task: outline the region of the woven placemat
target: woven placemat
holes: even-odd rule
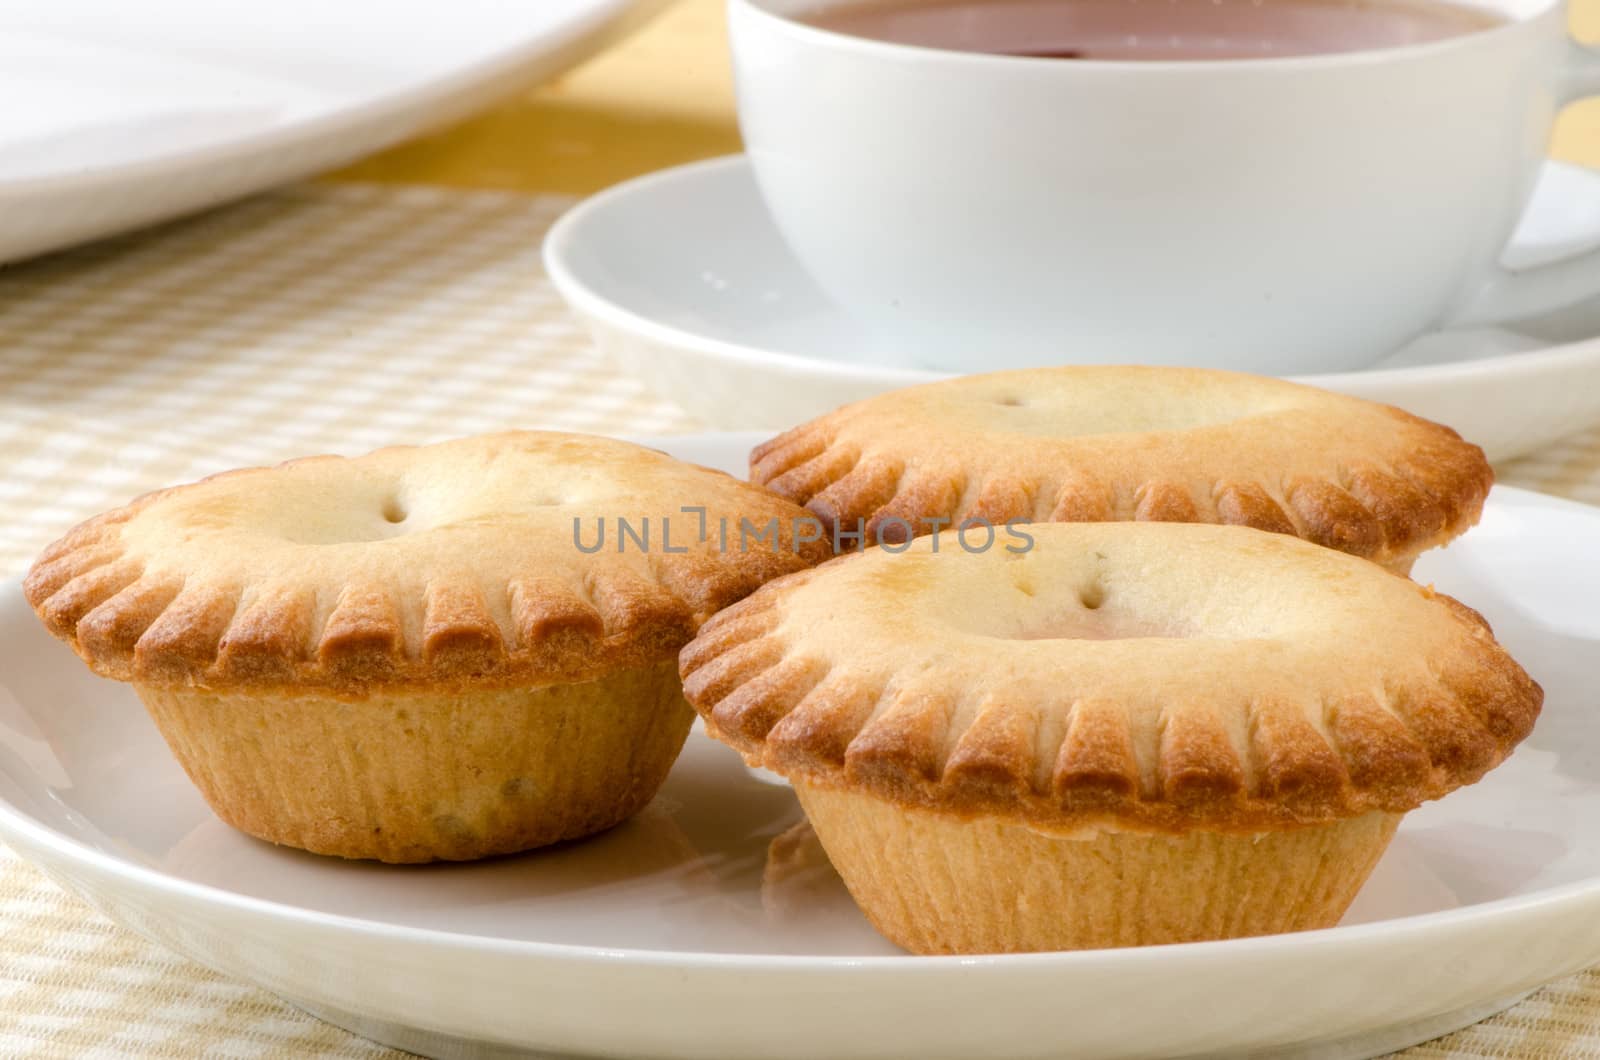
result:
[[[611,433],[666,433],[696,429],[696,422],[620,376],[594,353],[541,273],[537,244],[568,199],[440,189],[313,185],[285,190],[189,221],[0,272],[0,576],[16,577],[36,551],[70,525],[146,490],[236,466],[266,463],[314,452],[355,452],[510,427],[548,427]],[[116,927],[0,847],[0,1055],[8,1057],[357,1057],[400,1056],[309,1018],[253,987],[216,975]],[[1421,1057],[1600,1057],[1600,974],[1590,972],[1548,987],[1504,1015],[1403,1055]],[[1504,481],[1600,503],[1600,430],[1500,470]]]

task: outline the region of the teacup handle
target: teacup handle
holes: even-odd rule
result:
[[[1486,324],[1535,315],[1575,303],[1600,293],[1600,247],[1552,262],[1515,271],[1495,264],[1491,277],[1465,305],[1447,321],[1450,326]],[[1563,104],[1600,93],[1600,53],[1572,42],[1567,64],[1560,77],[1558,91]]]

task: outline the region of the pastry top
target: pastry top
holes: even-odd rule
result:
[[[902,804],[1018,818],[1045,832],[1102,828],[1257,831],[1378,811],[1404,812],[1479,778],[1530,732],[1543,691],[1501,648],[1482,619],[1462,604],[1372,564],[1286,536],[1224,526],[1059,523],[1034,526],[979,553],[933,537],[845,556],[769,584],[708,623],[680,657],[686,694],[714,734],[754,763],[814,784],[863,790]]]
[[[958,378],[891,392],[850,405],[787,432],[757,448],[751,456],[751,479],[813,510],[824,522],[853,528],[866,519],[870,540],[904,540],[907,523],[917,535],[929,532],[925,519],[1054,521],[1142,520],[1237,524],[1286,533],[1403,570],[1424,549],[1445,543],[1475,523],[1494,476],[1481,450],[1446,428],[1390,407],[1265,377],[1201,369],[1129,367],[1065,367],[1012,371]]]
[[[422,447],[391,447],[357,458],[326,456],[224,474],[151,494],[80,525],[44,552],[25,579],[25,594],[49,629],[65,640],[100,674],[123,680],[208,687],[294,685],[357,691],[372,684],[447,684],[467,679],[537,684],[586,679],[615,668],[670,659],[706,618],[773,577],[808,567],[822,556],[820,544],[795,541],[794,519],[809,520],[803,510],[756,487],[635,445],[596,436],[516,431]],[[778,537],[722,548],[719,522],[778,523]]]

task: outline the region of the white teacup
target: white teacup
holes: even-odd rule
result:
[[[1173,62],[1060,61],[930,49],[843,35],[794,21],[819,0],[729,0],[741,127],[760,187],[787,242],[819,284],[876,330],[891,353],[955,371],[1052,363],[1130,362],[1208,365],[1284,375],[1361,368],[1432,328],[1516,318],[1600,292],[1600,252],[1514,273],[1497,262],[1531,194],[1559,107],[1600,89],[1600,59],[1570,41],[1560,0],[1480,0],[1510,19],[1502,25],[1431,44],[1296,58]]]

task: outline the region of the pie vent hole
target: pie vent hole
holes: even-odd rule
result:
[[[388,523],[397,524],[405,521],[408,516],[406,509],[397,497],[389,497],[383,504],[382,513],[383,517]]]
[[[1086,610],[1097,610],[1104,604],[1106,595],[1104,587],[1100,583],[1096,582],[1079,589],[1079,602]]]
[[[1022,398],[1012,395],[1008,395],[997,399],[996,404],[1006,407],[1022,407],[1025,403]]]

